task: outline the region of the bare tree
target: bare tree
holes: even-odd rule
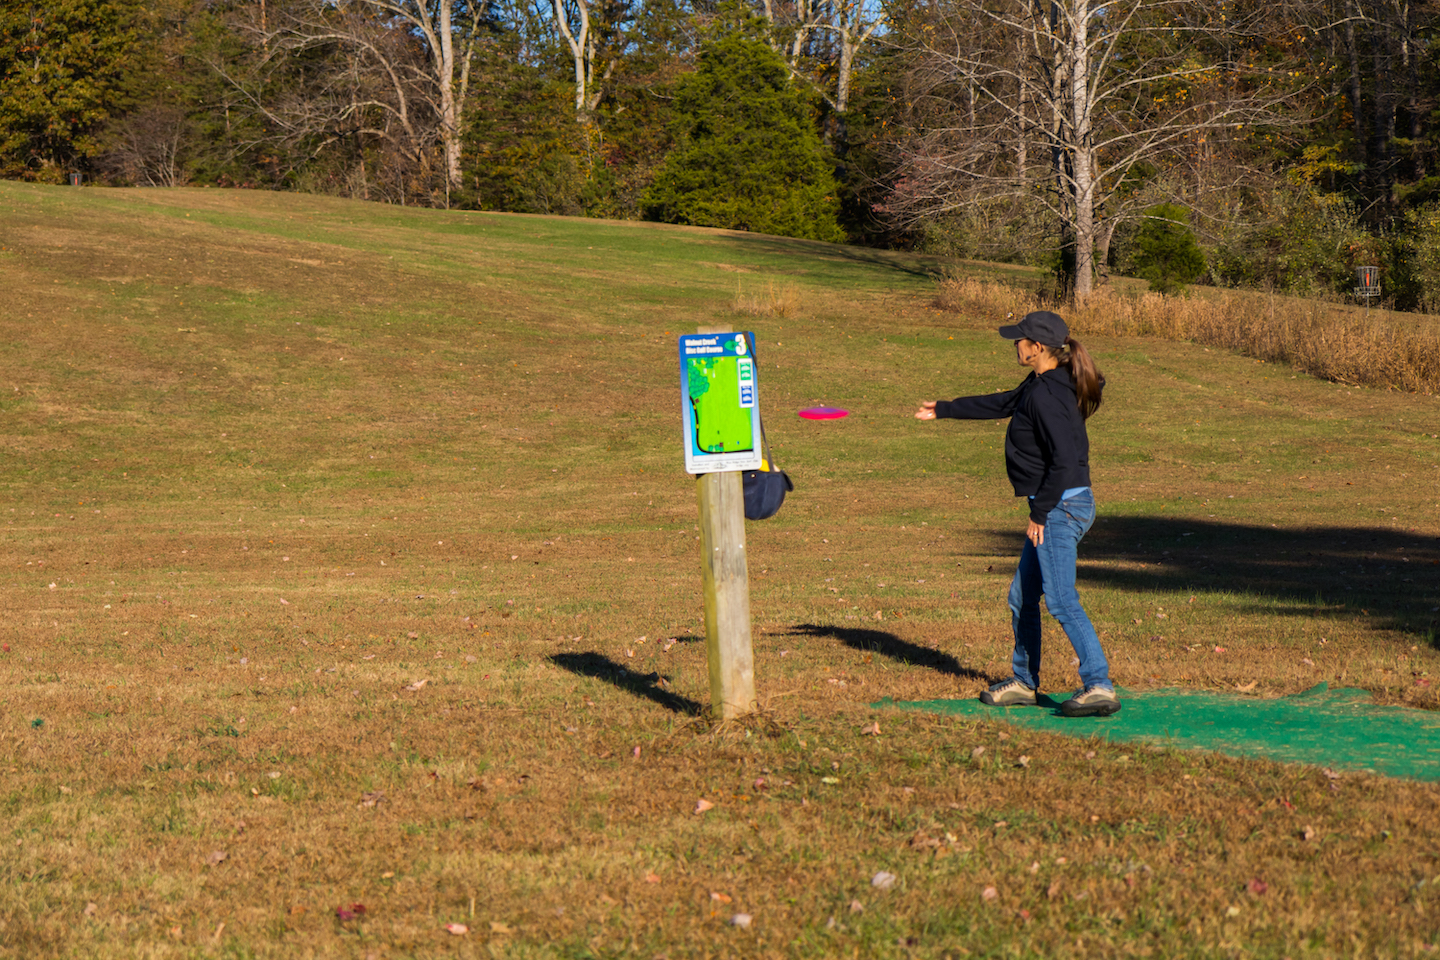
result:
[[[802,77],[817,90],[836,114],[843,115],[847,112],[856,56],[861,47],[886,26],[887,13],[877,0],[794,0],[788,3],[775,0],[763,0],[763,14],[785,40],[780,46],[793,74]]]
[[[414,165],[426,166],[428,145],[438,142],[444,192],[461,184],[462,137],[471,66],[489,0],[300,0],[296,3],[261,5],[258,18],[244,24],[257,41],[258,60],[243,70],[232,64],[214,64],[241,94],[242,101],[264,116],[272,135],[286,139],[315,141],[317,151],[351,138],[362,145],[368,140],[382,141]],[[278,74],[306,74],[300,82],[274,83]]]
[[[237,141],[238,147],[261,153],[281,180],[321,161],[355,164],[352,194],[368,198],[374,170],[367,170],[367,157],[378,151],[381,165],[392,174],[393,188],[380,191],[384,197],[404,202],[414,192],[411,171],[425,165],[428,152],[440,141],[439,120],[424,54],[412,37],[376,16],[366,3],[328,4],[321,0],[300,0],[287,4],[271,2],[259,21],[245,10],[232,24],[249,43],[249,55],[212,58],[211,67],[225,79],[231,92],[226,117],[253,118]]]
[[[443,150],[447,189],[461,184],[461,136],[463,129],[463,115],[475,45],[489,4],[484,0],[350,0],[368,5],[381,15],[392,18],[414,31],[423,41],[434,89],[432,105],[439,119],[438,127]]]
[[[887,210],[893,216],[912,223],[969,205],[1023,199],[1045,205],[1057,224],[1067,291],[1082,302],[1093,289],[1097,246],[1107,246],[1116,224],[1148,200],[1133,182],[1139,169],[1181,174],[1218,149],[1245,141],[1258,124],[1272,129],[1301,122],[1297,112],[1284,110],[1304,83],[1270,39],[1280,32],[1309,29],[1290,21],[1280,6],[1247,12],[1232,3],[1206,4],[1190,0],[942,0],[907,21],[902,39],[914,63],[905,94],[911,130],[900,155],[901,177]]]
[[[592,113],[598,108],[605,95],[604,86],[612,77],[622,54],[631,41],[627,31],[632,26],[639,4],[634,0],[548,0],[554,28],[566,45],[572,62],[575,93],[575,109],[583,122],[588,122]]]
[[[130,114],[112,125],[110,133],[110,147],[102,159],[103,166],[111,172],[132,183],[156,187],[174,187],[184,185],[189,179],[183,163],[183,156],[193,135],[183,109],[163,104],[150,104]]]

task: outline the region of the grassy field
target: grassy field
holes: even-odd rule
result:
[[[0,957],[1431,957],[1440,938],[1440,790],[1425,784],[1106,742],[1057,736],[870,707],[881,698],[971,697],[1007,669],[1005,592],[1026,519],[1004,480],[1001,423],[914,422],[917,401],[1013,386],[1020,374],[991,317],[937,308],[931,260],[802,242],[647,225],[399,209],[288,195],[215,191],[79,190],[0,184],[0,519],[0,639]],[[1436,398],[1352,388],[1190,343],[1089,337],[1079,329],[1111,381],[1090,433],[1100,520],[1081,549],[1081,587],[1121,685],[1293,694],[1323,680],[1435,710],[1440,672],[1440,425]],[[798,487],[776,519],[747,526],[761,715],[744,725],[708,723],[694,484],[681,470],[675,335],[714,322],[756,331],[770,438]],[[1051,621],[1046,689],[1074,684],[1069,650]],[[802,422],[791,411],[820,402],[851,408],[844,421]]]

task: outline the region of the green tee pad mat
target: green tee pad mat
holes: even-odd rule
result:
[[[1113,742],[1138,742],[1374,773],[1420,780],[1440,780],[1440,713],[1372,703],[1368,691],[1348,687],[1332,691],[1323,682],[1303,693],[1275,699],[1249,698],[1226,694],[1165,689],[1136,694],[1121,690],[1122,711],[1108,718],[1065,718],[1058,713],[1062,697],[1039,695],[1037,707],[990,708],[974,700],[895,701],[887,697],[872,707],[926,711],[977,719],[1001,719],[1019,726],[1077,737],[1097,737]]]

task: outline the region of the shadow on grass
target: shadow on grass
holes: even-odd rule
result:
[[[559,667],[575,674],[595,678],[627,692],[649,700],[674,712],[692,716],[700,716],[704,708],[700,703],[660,687],[664,679],[659,673],[640,674],[598,652],[564,653],[552,655],[549,659]]]
[[[942,275],[954,262],[949,258],[908,253],[861,246],[831,244],[822,241],[749,234],[736,234],[725,238],[750,253],[768,256],[779,256],[794,260],[808,257],[812,259],[807,274],[814,279],[822,279],[826,272],[813,258],[872,267],[883,272],[901,274],[904,278],[929,282]],[[833,278],[837,282],[843,282],[843,276]]]
[[[1248,599],[1254,610],[1301,616],[1321,614],[1365,620],[1375,627],[1416,634],[1433,641],[1440,608],[1440,538],[1394,529],[1354,525],[1315,526],[1297,529],[1211,520],[1106,515],[1102,514],[1079,548],[1079,577],[1082,583],[1138,593],[1226,593]],[[1021,545],[1013,531],[991,531],[979,555],[1018,553]]]
[[[997,679],[964,666],[952,656],[905,640],[889,632],[864,628],[854,628],[801,623],[788,632],[788,636],[831,637],[856,650],[875,652],[903,663],[927,668],[958,678],[981,680],[993,684]]]

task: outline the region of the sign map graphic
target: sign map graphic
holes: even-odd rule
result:
[[[679,341],[682,405],[684,428],[685,470],[692,474],[759,469],[761,462],[757,367],[750,350],[747,333],[718,333],[680,336]]]

